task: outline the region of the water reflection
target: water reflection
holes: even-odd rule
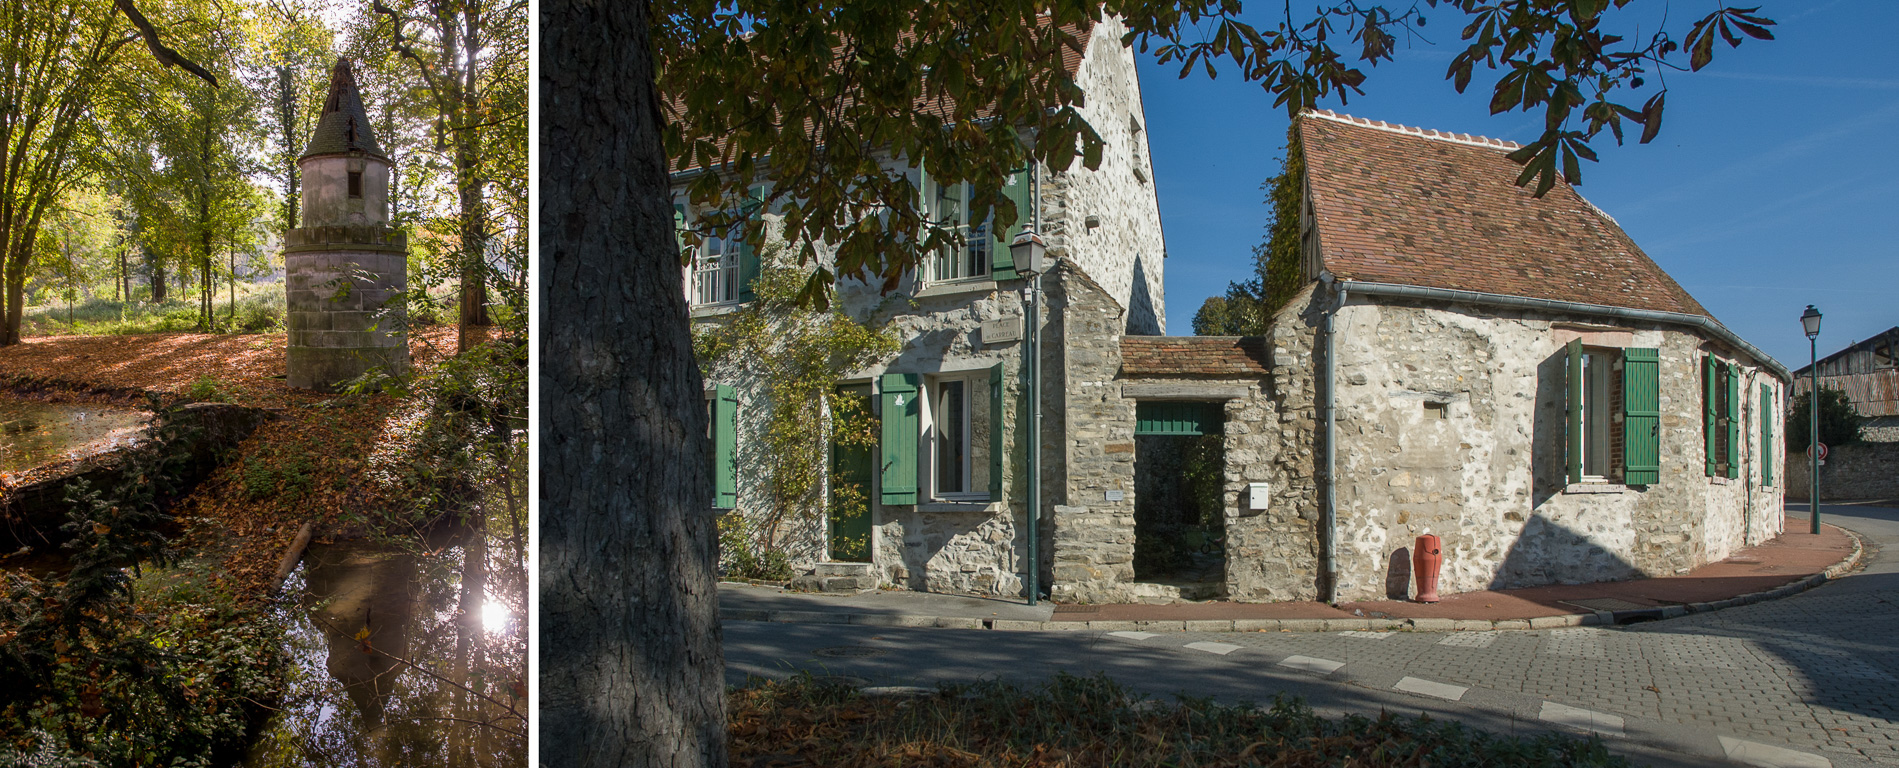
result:
[[[143,411],[81,403],[46,403],[0,397],[0,476],[47,464],[64,457],[80,457],[104,452],[133,444],[146,427],[151,414]]]
[[[509,708],[525,713],[526,701],[513,699],[514,683],[525,675],[525,627],[513,618],[514,594],[490,595],[494,581],[510,585],[512,579],[489,579],[485,541],[471,534],[454,541],[432,543],[430,552],[419,554],[355,542],[311,546],[298,573],[286,587],[304,595],[290,610],[288,695],[255,744],[247,764],[256,768],[284,766],[521,766],[526,764],[525,725]]]

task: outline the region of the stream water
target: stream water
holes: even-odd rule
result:
[[[100,453],[132,444],[146,427],[151,416],[149,412],[83,403],[48,403],[0,397],[0,477],[54,462],[63,458],[74,458]]]
[[[466,534],[406,551],[360,542],[313,544],[285,587],[286,593],[303,596],[289,607],[287,697],[256,739],[245,764],[253,768],[293,766],[524,766],[527,760],[524,716],[527,702],[513,697],[516,682],[525,680],[526,624],[520,595],[496,586],[514,581],[499,576],[511,566]]]

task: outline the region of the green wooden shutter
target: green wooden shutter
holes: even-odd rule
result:
[[[1584,380],[1583,357],[1581,341],[1577,339],[1570,342],[1566,348],[1566,453],[1567,483],[1580,483],[1582,476],[1584,438],[1583,433],[1584,401]]]
[[[1724,366],[1727,396],[1726,411],[1727,421],[1725,435],[1727,449],[1726,476],[1731,479],[1738,479],[1741,464],[1738,450],[1741,419],[1740,390],[1740,372],[1737,364],[1729,363]]]
[[[1000,501],[1004,498],[1003,471],[1007,442],[1004,438],[1004,363],[999,362],[990,369],[989,458],[989,493],[991,501]]]
[[[1223,434],[1224,408],[1223,403],[1155,401],[1136,401],[1136,435],[1184,435],[1193,436]]]
[[[1007,228],[992,227],[996,243],[992,250],[992,278],[996,280],[1011,280],[1019,277],[1010,247],[1016,235],[1028,228],[1032,221],[1032,190],[1031,177],[1028,167],[1012,172],[1002,191],[1003,196],[1014,203],[1017,211],[1016,222]]]
[[[920,432],[920,376],[916,374],[886,374],[880,379],[881,417],[881,500],[884,505],[912,505],[918,503],[918,444]]]
[[[1715,433],[1720,427],[1720,416],[1715,411],[1715,387],[1720,384],[1715,378],[1715,356],[1702,357],[1702,452],[1707,458],[1707,477],[1715,477]]]
[[[674,207],[675,241],[681,256],[682,263],[685,263],[685,252],[686,248],[684,237],[686,226],[685,206],[675,202]]]
[[[738,243],[738,248],[740,263],[740,283],[739,300],[750,301],[755,298],[753,284],[761,272],[761,260],[744,229],[739,229],[741,236]],[[762,213],[765,189],[762,184],[749,188],[747,199],[741,208],[748,223]]]
[[[1624,372],[1624,483],[1630,485],[1651,485],[1659,482],[1659,355],[1656,349],[1632,348],[1623,350]]]
[[[731,509],[736,508],[737,462],[736,450],[737,428],[736,421],[737,399],[732,386],[720,384],[715,387],[712,412],[713,478],[714,508]]]
[[[1761,384],[1760,389],[1759,419],[1760,423],[1760,445],[1761,485],[1772,486],[1774,478],[1773,471],[1775,463],[1775,447],[1773,443],[1773,426],[1774,415],[1772,393],[1772,388],[1766,384]]]

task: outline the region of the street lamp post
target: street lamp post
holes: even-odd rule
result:
[[[1810,502],[1811,534],[1820,534],[1819,491],[1819,459],[1818,419],[1819,399],[1817,381],[1817,337],[1820,331],[1822,314],[1812,305],[1808,305],[1801,318],[1804,331],[1810,342],[1810,390],[1809,394],[1810,438],[1808,451],[1810,458]]]
[[[1028,446],[1027,555],[1027,605],[1037,605],[1039,593],[1040,467],[1040,333],[1041,276],[1044,269],[1045,244],[1031,225],[1016,237],[1009,247],[1018,273],[1028,277],[1027,342],[1024,346],[1028,421],[1026,442]]]

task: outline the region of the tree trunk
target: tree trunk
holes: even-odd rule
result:
[[[710,494],[703,384],[694,361],[672,218],[645,3],[545,0],[541,6],[541,262],[538,283],[546,307],[541,337],[542,491],[540,739],[543,763],[564,766],[727,766],[724,680],[716,597],[716,536]]]
[[[469,328],[489,326],[492,322],[487,310],[486,271],[486,203],[481,176],[480,129],[472,127],[481,120],[476,77],[476,20],[471,18],[459,41],[468,52],[457,56],[466,60],[456,72],[459,79],[452,96],[458,103],[453,106],[466,126],[455,133],[456,182],[460,199],[460,241],[462,248],[459,282],[458,352],[464,352],[474,344]]]
[[[166,288],[166,277],[161,259],[148,255],[148,261],[150,265],[150,282],[152,289],[152,295],[150,301],[155,304],[161,304],[167,299]]]

